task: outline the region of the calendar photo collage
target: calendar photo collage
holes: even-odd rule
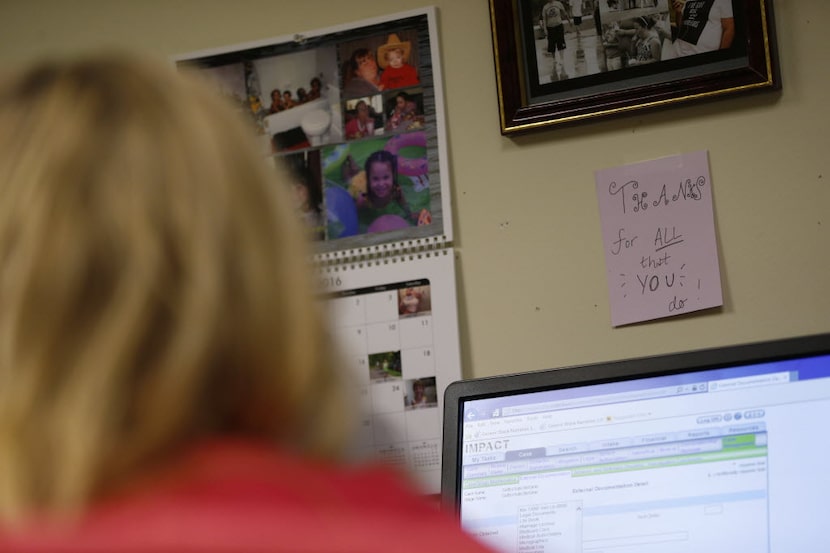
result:
[[[194,70],[249,121],[260,153],[270,165],[287,169],[287,183],[296,199],[295,214],[303,223],[318,255],[452,233],[443,124],[443,106],[434,9],[427,8],[296,34],[174,56],[177,67]]]

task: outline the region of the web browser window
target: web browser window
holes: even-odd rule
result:
[[[822,515],[830,493],[830,480],[825,471],[830,452],[825,423],[830,411],[830,356],[804,359],[469,401],[463,407],[460,519],[465,529],[503,552],[650,553],[814,550],[815,544],[824,543]],[[793,515],[814,512],[815,521]]]

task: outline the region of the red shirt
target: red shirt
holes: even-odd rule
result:
[[[420,83],[415,67],[408,64],[404,64],[399,68],[394,68],[388,65],[381,74],[380,78],[380,82],[384,90],[417,85]]]
[[[464,533],[455,521],[409,487],[405,481],[389,469],[375,466],[355,470],[298,458],[261,445],[235,442],[214,442],[197,447],[164,471],[139,480],[123,493],[93,506],[77,523],[60,529],[40,523],[28,525],[24,531],[13,534],[0,532],[0,551],[11,553],[133,552],[137,553],[258,552],[428,553],[439,551],[458,553],[488,553],[486,548]]]

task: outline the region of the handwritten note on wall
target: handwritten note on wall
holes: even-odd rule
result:
[[[723,305],[712,204],[712,191],[707,152],[701,151],[596,171],[595,175],[601,219],[610,299],[612,325],[616,326],[682,314]]]

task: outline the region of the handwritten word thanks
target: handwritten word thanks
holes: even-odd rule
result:
[[[689,178],[684,181],[679,182],[676,188],[672,189],[667,184],[663,184],[656,200],[650,200],[648,191],[639,191],[640,184],[637,180],[631,180],[621,185],[614,181],[610,183],[608,190],[610,195],[620,197],[620,205],[624,214],[629,212],[640,213],[647,211],[651,207],[656,208],[663,207],[679,201],[699,201],[703,198],[702,189],[706,183],[706,179],[703,175],[693,180]]]

